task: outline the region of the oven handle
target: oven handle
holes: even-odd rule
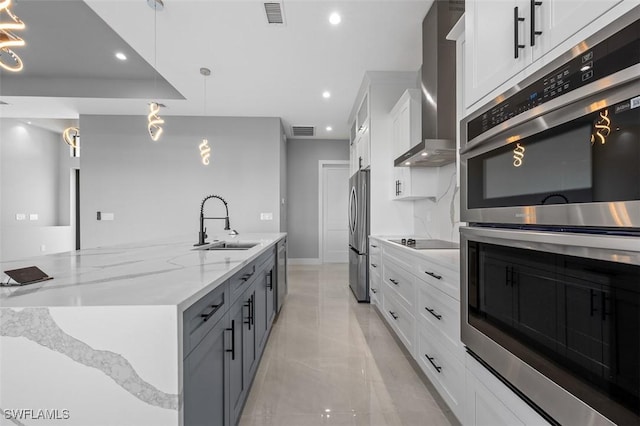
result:
[[[462,247],[465,240],[503,245],[509,247],[528,249],[601,260],[640,266],[640,247],[637,237],[590,234],[584,234],[565,232],[502,229],[466,226],[460,228]]]

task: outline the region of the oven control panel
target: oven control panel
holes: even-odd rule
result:
[[[467,123],[467,140],[469,141],[509,119],[578,88],[632,66],[640,62],[640,19],[612,36],[578,55],[570,61],[548,73],[544,76]]]

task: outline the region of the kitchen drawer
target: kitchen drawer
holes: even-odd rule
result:
[[[395,331],[398,336],[408,349],[410,353],[414,354],[415,340],[415,317],[394,297],[393,293],[389,292],[385,290],[383,293],[383,309],[382,311],[385,318]]]
[[[248,284],[253,281],[256,271],[256,264],[257,263],[253,262],[248,265],[244,267],[232,277],[229,280],[229,284],[230,300],[232,304],[249,286]]]
[[[419,258],[413,270],[417,271],[418,277],[428,283],[441,290],[450,296],[459,301],[460,297],[460,280],[459,273],[431,262],[423,258]]]
[[[409,271],[413,271],[415,262],[414,256],[404,251],[406,249],[397,248],[390,246],[389,243],[384,246],[383,250],[383,254],[385,261],[389,259],[396,263],[402,270]]]
[[[380,242],[374,239],[370,239],[369,242],[369,255],[376,255],[380,256],[381,252]]]
[[[416,356],[420,366],[454,414],[460,419],[462,418],[464,396],[465,394],[465,370],[464,363],[455,356],[441,344],[439,339],[421,330],[417,333],[418,337]]]
[[[459,302],[448,295],[426,283],[418,282],[418,313],[419,327],[423,324],[436,333],[445,341],[449,343],[452,349],[463,360],[462,345],[460,339],[460,306]]]
[[[382,281],[377,269],[370,266],[369,277],[370,301],[370,303],[380,306],[382,295]]]
[[[223,316],[230,306],[229,299],[228,281],[225,282],[200,299],[183,312],[183,338],[184,358],[188,355]]]
[[[381,257],[380,253],[376,254],[370,254],[369,257],[369,263],[371,271],[374,271],[378,273],[382,273],[382,266]]]
[[[412,274],[409,273],[402,269],[402,267],[387,259],[386,258],[383,267],[382,277],[384,283],[397,293],[398,298],[410,312],[413,312],[416,298],[415,291],[415,279]]]

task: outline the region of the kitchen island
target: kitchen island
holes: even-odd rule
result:
[[[194,424],[236,424],[275,316],[274,278],[276,245],[286,238],[286,233],[223,236],[220,240],[257,243],[254,247],[244,250],[206,250],[207,246],[193,248],[194,241],[184,238],[90,249],[1,263],[2,271],[36,265],[55,279],[13,288],[0,287],[0,424],[119,425],[171,425]]]

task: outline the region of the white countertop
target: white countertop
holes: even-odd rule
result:
[[[195,238],[184,237],[148,242],[81,250],[0,263],[0,271],[16,269],[29,266],[36,266],[55,279],[44,282],[9,288],[0,286],[0,308],[87,306],[108,306],[139,305],[144,306],[175,305],[182,311],[220,284],[285,236],[285,233],[254,234],[211,236],[208,241],[221,240],[259,243],[256,247],[246,250],[209,251],[194,249]],[[2,273],[2,282],[7,282],[7,276]]]
[[[396,239],[400,239],[400,237],[392,236],[381,236],[371,235],[370,238],[373,238],[379,241],[404,251],[408,254],[416,256],[421,256],[427,258],[427,259],[450,269],[459,273],[460,267],[460,249],[431,249],[417,250],[404,245],[392,242],[389,240]],[[414,237],[417,239],[426,239],[422,237]]]

